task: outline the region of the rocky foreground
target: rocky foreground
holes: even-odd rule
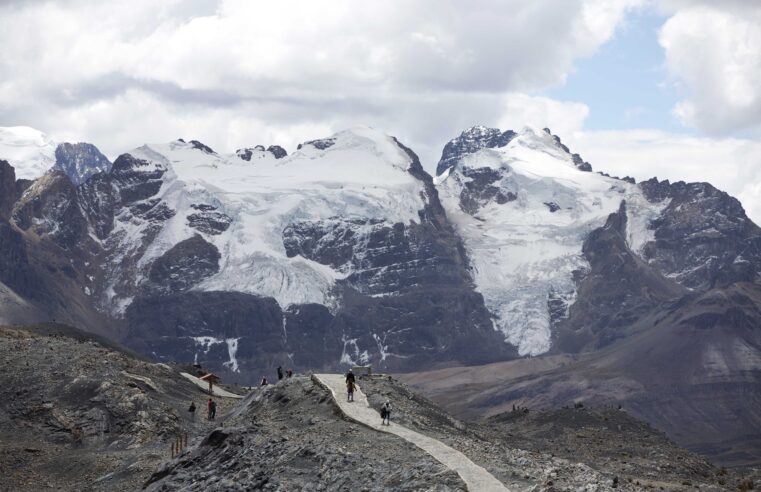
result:
[[[45,490],[110,491],[147,489],[153,491],[188,490],[466,490],[460,477],[414,445],[346,419],[327,390],[305,374],[266,387],[253,389],[243,400],[217,398],[220,408],[217,422],[191,421],[186,408],[192,399],[203,410],[204,393],[180,374],[182,368],[149,362],[106,341],[60,325],[39,325],[20,328],[0,328],[0,478],[0,490],[33,491]],[[359,384],[374,409],[388,399],[394,404],[393,425],[403,425],[457,449],[513,490],[737,490],[760,478],[747,471],[718,469],[700,457],[675,446],[665,436],[617,409],[596,410],[569,408],[546,412],[512,411],[477,424],[460,421],[390,377],[361,378]],[[187,432],[189,444],[175,459],[170,457],[169,442]]]

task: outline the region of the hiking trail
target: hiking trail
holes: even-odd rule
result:
[[[482,467],[474,463],[462,453],[448,446],[440,441],[393,422],[393,411],[391,425],[387,426],[381,424],[380,414],[369,405],[366,397],[357,384],[354,396],[354,402],[346,402],[346,393],[345,376],[340,374],[314,374],[315,378],[330,390],[334,399],[345,416],[355,421],[379,431],[394,434],[417,446],[460,476],[470,491],[487,492],[507,492],[508,488]]]

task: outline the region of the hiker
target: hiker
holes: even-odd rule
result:
[[[262,377],[261,385],[259,386],[266,386],[268,385],[268,381],[267,381],[266,377]]]
[[[216,412],[216,402],[215,402],[210,398],[209,397],[208,404],[208,420],[214,420]]]
[[[293,370],[289,368],[286,373],[286,377],[289,378],[291,378],[293,375]]]
[[[355,376],[351,368],[346,375],[346,382],[347,384],[350,382],[355,383],[356,381]]]
[[[278,366],[277,370],[278,380],[282,380],[283,378],[283,370],[281,366]]]
[[[190,413],[190,417],[192,422],[195,422],[195,416],[196,406],[194,402],[192,400],[191,403],[188,409],[188,410]]]
[[[382,419],[382,425],[390,425],[390,418],[392,407],[390,401],[386,401],[382,406],[380,412]]]
[[[353,380],[349,380],[346,384],[347,388],[347,401],[349,402],[353,402],[354,398],[355,384]]]

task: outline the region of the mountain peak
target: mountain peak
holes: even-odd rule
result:
[[[111,167],[111,163],[93,144],[81,142],[73,144],[66,142],[58,145],[55,151],[55,168],[63,171],[67,174],[74,185],[77,186],[87,181],[92,176],[101,172],[108,172]]]
[[[498,129],[477,125],[469,128],[465,130],[457,137],[453,139],[445,145],[441,158],[437,166],[436,174],[440,175],[462,158],[463,156],[474,153],[484,148],[491,148],[502,147],[508,144],[517,134],[513,131],[509,130],[502,132]]]

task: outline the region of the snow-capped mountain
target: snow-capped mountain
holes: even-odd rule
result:
[[[95,174],[110,170],[111,163],[94,145],[86,143],[57,143],[47,135],[30,127],[18,126],[14,127],[0,127],[0,159],[9,162],[14,168],[17,179],[32,180],[37,179],[52,169],[62,170],[69,178],[76,187],[86,181]]]
[[[248,374],[275,356],[313,367],[372,362],[395,368],[441,356],[472,363],[515,353],[493,329],[481,296],[473,290],[461,244],[448,222],[431,179],[413,153],[394,139],[369,128],[357,128],[305,143],[289,156],[274,146],[222,155],[198,141],[146,145],[118,157],[109,171],[98,173],[77,187],[59,171],[52,171],[35,182],[13,206],[12,221],[27,235],[50,242],[63,251],[81,290],[78,301],[88,303],[100,313],[126,326],[128,344],[162,358],[192,360]]]
[[[527,128],[518,133],[475,126],[448,144],[439,166],[441,172],[436,180],[443,205],[466,246],[476,287],[484,296],[487,306],[495,317],[495,325],[518,350],[521,355],[537,355],[550,350],[553,318],[567,317],[569,307],[576,299],[577,279],[590,270],[581,248],[590,231],[603,226],[611,213],[617,211],[622,201],[626,201],[628,218],[627,240],[631,250],[640,251],[653,237],[647,226],[669,202],[666,198],[655,203],[649,202],[640,188],[633,183],[591,172],[577,165],[578,159],[550,131]]]
[[[741,282],[756,282],[761,268],[761,235],[736,200],[708,185],[620,179],[597,173],[547,129],[499,130],[475,126],[445,145],[435,181],[423,169],[416,155],[395,139],[368,128],[356,128],[304,143],[290,155],[278,146],[254,146],[223,155],[197,140],[144,145],[118,157],[112,165],[91,144],[61,144],[56,152],[60,164],[32,183],[15,180],[9,170],[0,177],[13,196],[0,206],[8,223],[5,240],[16,252],[0,282],[47,315],[97,329],[107,318],[118,327],[118,336],[137,349],[163,359],[189,360],[248,375],[277,360],[310,367],[332,367],[338,364],[371,363],[398,370],[439,363],[474,363],[542,353],[595,350],[640,330],[634,321],[691,292]]]

